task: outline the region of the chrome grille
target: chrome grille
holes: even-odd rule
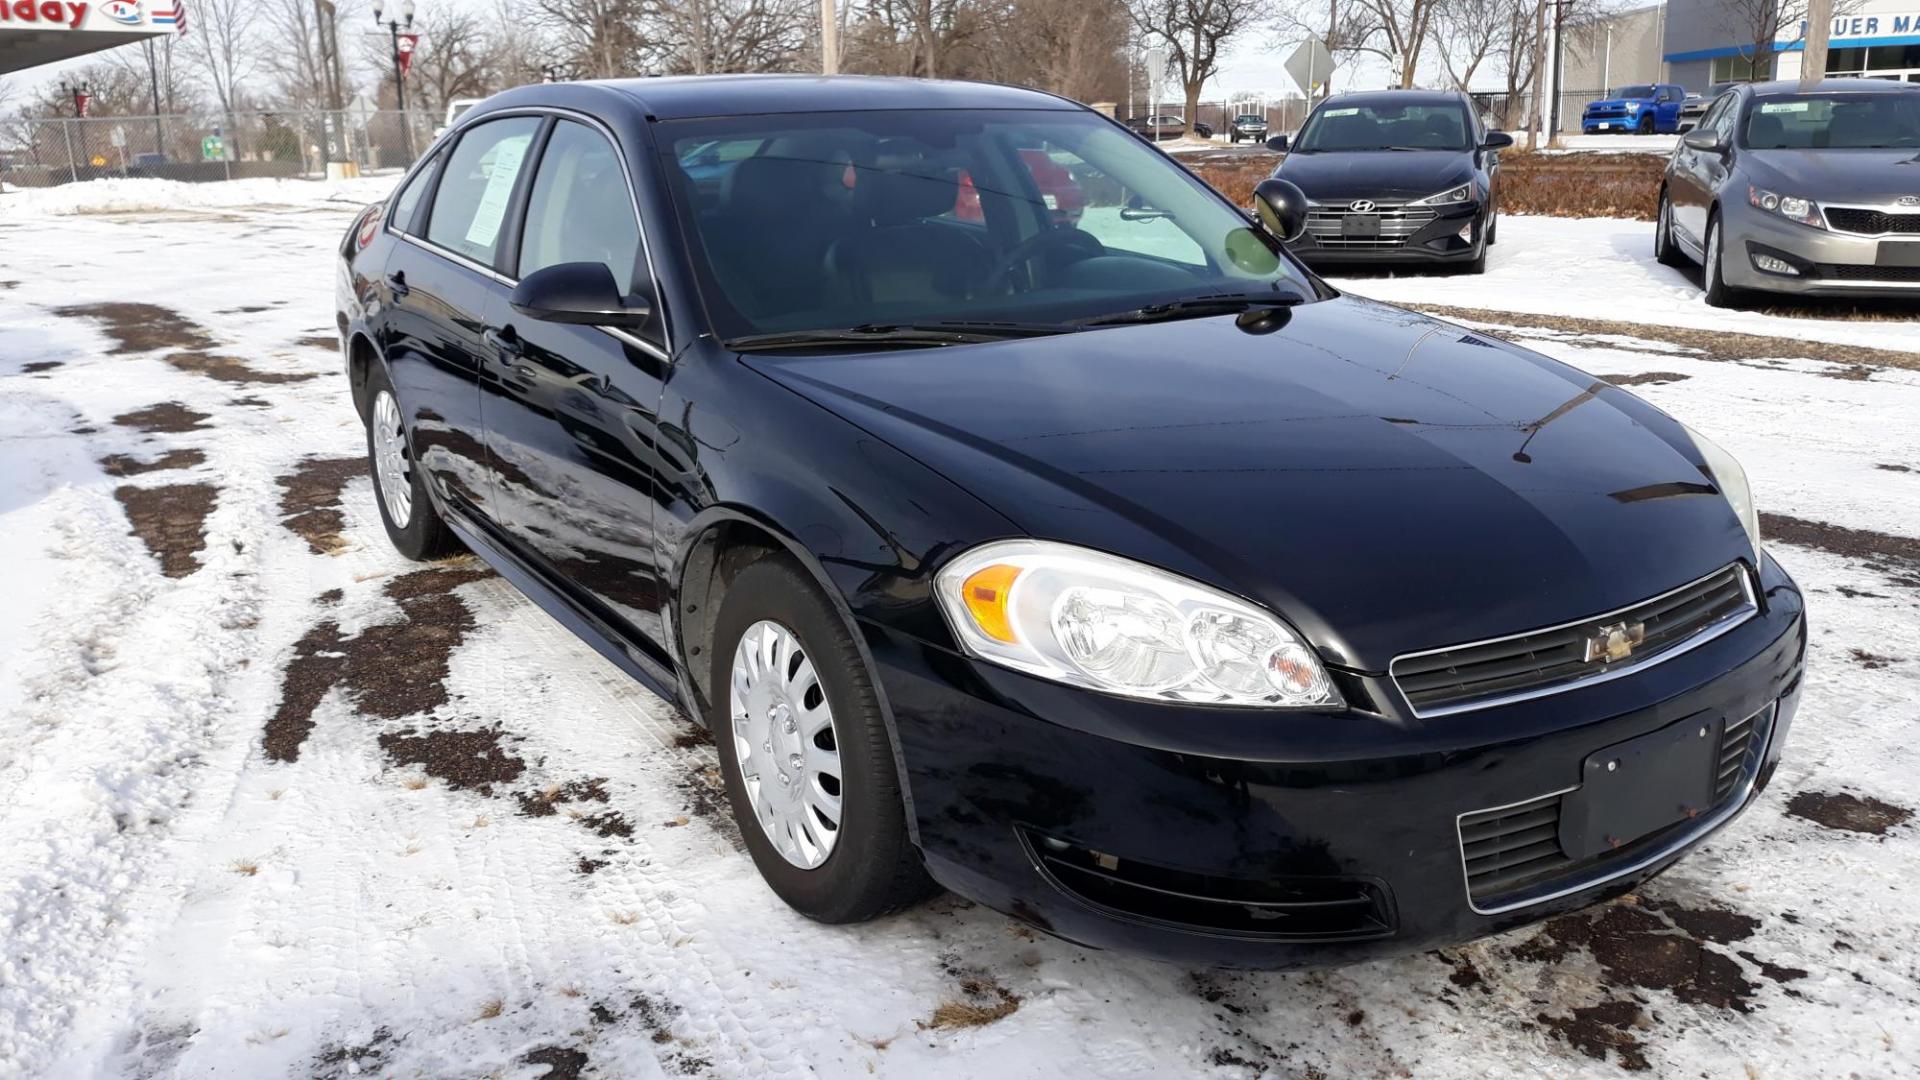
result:
[[[1310,208],[1305,229],[1318,246],[1329,248],[1367,249],[1404,247],[1409,238],[1436,218],[1438,212],[1430,207],[1409,207],[1403,204],[1379,202],[1373,211],[1361,213],[1352,210],[1350,205],[1323,205]],[[1351,238],[1344,235],[1345,220],[1356,215],[1379,218],[1380,232],[1379,237]]]
[[[1417,716],[1432,717],[1554,692],[1594,679],[1609,677],[1690,648],[1732,627],[1758,611],[1747,570],[1736,563],[1685,586],[1636,605],[1562,625],[1493,640],[1404,655],[1390,664],[1390,676]],[[1589,642],[1617,624],[1640,625],[1643,635],[1630,654],[1619,660],[1589,659]]]
[[[1721,735],[1715,787],[1715,803],[1720,802],[1732,794],[1741,777],[1755,770],[1759,744],[1755,737],[1757,714],[1727,724]]]
[[[1562,793],[1555,793],[1523,804],[1462,815],[1458,827],[1470,895],[1476,900],[1505,893],[1531,880],[1546,877],[1565,870],[1574,861],[1565,854],[1558,839]]]

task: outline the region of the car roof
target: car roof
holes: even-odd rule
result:
[[[648,115],[658,119],[764,114],[872,110],[959,109],[1031,109],[1076,110],[1084,106],[1044,92],[1006,85],[882,76],[766,74],[663,77],[598,81],[594,84],[618,91],[642,103]]]
[[[1327,99],[1327,104],[1338,104],[1342,106],[1410,105],[1461,103],[1462,97],[1458,92],[1412,89],[1394,89],[1336,94]]]
[[[1893,91],[1920,92],[1920,84],[1880,79],[1858,78],[1830,78],[1817,81],[1807,92],[1814,93],[1857,92],[1888,92]],[[1798,80],[1778,80],[1747,84],[1756,95],[1792,94],[1802,92]]]

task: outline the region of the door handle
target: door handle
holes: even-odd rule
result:
[[[386,275],[386,282],[395,298],[407,296],[409,290],[403,271],[396,271]]]

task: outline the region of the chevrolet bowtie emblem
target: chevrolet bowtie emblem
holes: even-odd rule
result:
[[[1644,639],[1646,630],[1643,622],[1622,622],[1603,625],[1585,640],[1584,660],[1589,663],[1597,662],[1612,663],[1627,658]]]

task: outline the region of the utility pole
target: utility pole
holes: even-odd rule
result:
[[[387,19],[384,24],[390,33],[391,59],[396,85],[396,100],[399,111],[405,149],[409,160],[415,157],[411,127],[408,116],[404,80],[407,66],[403,64],[399,42],[404,19],[404,28],[410,31],[415,13],[414,0],[404,0],[402,7],[402,19]],[[374,0],[372,11],[377,25],[382,25],[384,0]]]
[[[151,98],[154,117],[155,152],[160,155],[165,153],[161,114],[161,105],[157,69],[157,57],[153,39],[149,36],[144,43],[149,65]]]
[[[1563,88],[1564,55],[1563,42],[1564,21],[1567,8],[1571,0],[1553,0],[1554,6],[1552,61],[1553,76],[1551,83],[1553,97],[1550,110],[1550,122],[1549,145],[1557,148],[1560,144],[1560,129]]]
[[[1801,90],[1807,90],[1825,77],[1827,64],[1830,31],[1833,15],[1833,0],[1809,0],[1806,37],[1799,83]]]
[[[822,74],[834,75],[839,73],[839,55],[838,26],[835,0],[820,0],[821,22]]]
[[[1548,0],[1538,0],[1535,16],[1535,34],[1532,79],[1534,89],[1532,114],[1529,119],[1528,142],[1529,152],[1538,149],[1543,119],[1544,90],[1547,79],[1546,70],[1546,37],[1547,21],[1546,12]]]

